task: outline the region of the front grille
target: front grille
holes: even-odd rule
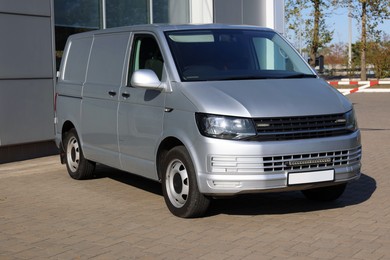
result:
[[[346,126],[346,119],[344,114],[334,114],[332,115],[309,116],[299,117],[291,117],[269,118],[260,118],[254,119],[257,133],[255,140],[260,141],[294,140],[299,139],[317,138],[337,136],[343,135],[351,133]]]
[[[288,171],[299,171],[311,169],[312,170],[318,170],[341,167],[346,167],[354,165],[360,162],[361,156],[361,147],[355,149],[302,154],[292,154],[276,156],[259,157],[245,156],[247,157],[224,156],[209,156],[209,164],[211,167],[211,172],[216,173],[256,174],[263,173],[268,173]]]
[[[296,171],[308,169],[331,168],[342,166],[347,166],[351,165],[360,161],[361,157],[361,148],[357,148],[359,149],[336,151],[331,152],[315,153],[306,154],[288,155],[279,156],[263,157],[264,172],[287,171]],[[298,163],[302,161],[302,164]]]

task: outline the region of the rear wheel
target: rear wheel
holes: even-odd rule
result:
[[[199,192],[194,167],[190,157],[184,146],[179,146],[170,150],[167,154],[163,163],[162,172],[162,182],[164,198],[167,205],[171,213],[179,217],[188,218],[199,217],[205,214],[211,200]]]
[[[345,182],[344,184],[340,184],[335,186],[331,186],[312,189],[304,190],[302,192],[307,199],[319,201],[333,201],[339,198],[343,193],[347,185]]]
[[[71,129],[70,131],[66,133],[64,141],[65,147],[65,161],[69,175],[73,178],[79,180],[92,178],[95,167],[95,163],[85,159],[82,150],[79,139],[77,133],[75,129]]]

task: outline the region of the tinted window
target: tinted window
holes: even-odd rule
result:
[[[73,39],[69,47],[68,54],[64,68],[63,75],[64,80],[76,83],[83,83],[85,80],[86,71],[88,59],[92,41],[92,37],[89,38]]]
[[[163,69],[163,63],[164,63],[162,55],[158,45],[156,41],[152,36],[148,35],[138,35],[134,37],[132,51],[132,57],[130,67],[130,75],[129,80],[130,80],[132,73],[140,69],[149,69],[154,71],[161,81]]]
[[[117,34],[107,35],[103,35],[95,36],[92,47],[91,55],[88,68],[87,81],[91,83],[96,83],[104,85],[120,85],[122,80],[123,66],[125,62],[126,54],[128,46],[129,34],[127,33],[119,33]]]

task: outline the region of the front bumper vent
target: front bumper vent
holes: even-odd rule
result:
[[[256,157],[248,156],[244,157],[228,156],[209,156],[209,163],[211,172],[216,173],[254,174],[265,173],[274,173],[312,170],[313,171],[342,167],[350,167],[360,163],[362,152],[361,147],[348,150],[331,151],[315,153],[301,154],[291,154],[274,156],[260,157]]]
[[[317,170],[323,168],[333,168],[342,166],[344,167],[352,165],[359,162],[361,159],[361,148],[355,149],[330,152],[290,155],[267,157],[263,157],[264,167],[264,172],[289,171],[297,171],[309,169],[313,169]]]

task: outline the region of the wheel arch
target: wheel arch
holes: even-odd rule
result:
[[[64,142],[66,135],[71,129],[75,128],[74,124],[70,121],[66,121],[62,126],[61,133],[61,140],[59,144],[59,148],[60,160],[62,164],[65,164],[65,146]]]
[[[169,150],[170,150],[175,147],[180,146],[185,146],[183,142],[181,142],[178,138],[170,136],[170,137],[165,138],[160,144],[156,155],[156,163],[158,179],[161,180],[161,171],[162,167],[165,157]]]
[[[72,129],[76,127],[74,125],[71,121],[68,121],[64,122],[64,123],[62,127],[61,135],[62,137],[62,141],[63,141],[66,134],[68,132]]]

